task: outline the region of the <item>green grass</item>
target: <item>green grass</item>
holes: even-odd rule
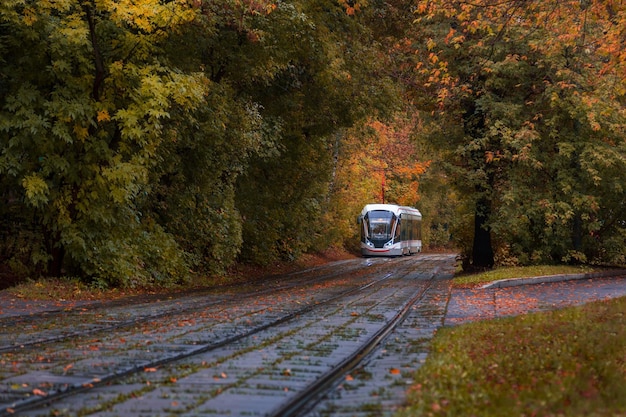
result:
[[[545,313],[530,314],[517,317],[479,322],[441,329],[433,340],[431,353],[426,362],[415,374],[415,383],[409,391],[409,407],[398,416],[626,416],[626,297]]]
[[[548,275],[586,273],[600,270],[589,266],[546,265],[539,265],[537,266],[513,267],[502,267],[478,274],[460,275],[454,279],[454,286],[470,286],[504,279],[519,278]]]

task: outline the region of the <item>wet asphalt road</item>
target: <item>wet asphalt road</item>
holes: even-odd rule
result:
[[[0,291],[0,415],[42,416],[47,415],[133,416],[210,415],[279,415],[280,404],[296,396],[374,334],[411,297],[418,296],[399,325],[354,368],[346,369],[324,394],[294,415],[321,416],[386,416],[401,407],[412,374],[427,357],[429,341],[439,326],[546,310],[626,295],[626,273],[606,278],[584,279],[499,288],[451,289],[451,279],[455,264],[455,255],[423,254],[400,259],[359,259],[344,261],[263,282],[245,289],[226,289],[182,296],[118,302],[103,306],[97,304],[39,303],[13,299]],[[63,389],[76,395],[61,396],[49,405],[40,401]],[[32,399],[39,400],[34,408],[11,407]]]
[[[579,305],[594,301],[605,300],[626,296],[626,271],[618,270],[607,273],[603,273],[589,278],[573,275],[542,277],[531,279],[507,280],[507,286],[500,287],[496,285],[487,287],[469,288],[455,288],[451,293],[444,325],[456,325],[472,321],[489,319],[557,309],[566,307]]]

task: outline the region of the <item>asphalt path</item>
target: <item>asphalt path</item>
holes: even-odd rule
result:
[[[472,288],[453,288],[450,295],[444,325],[458,325],[466,322],[518,315],[535,312],[553,310],[598,301],[626,296],[626,270],[616,270],[604,273],[581,275],[577,274],[515,279],[499,281],[488,285]]]

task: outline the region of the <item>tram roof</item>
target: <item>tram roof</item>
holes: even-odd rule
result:
[[[361,213],[364,216],[367,212],[377,210],[390,211],[397,215],[404,213],[416,215],[421,218],[421,214],[419,210],[415,208],[407,206],[401,206],[393,204],[366,204]]]

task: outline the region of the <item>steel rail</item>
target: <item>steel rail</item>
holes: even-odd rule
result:
[[[269,288],[265,288],[240,295],[233,295],[219,300],[200,303],[199,304],[176,309],[167,310],[160,313],[150,314],[129,320],[125,320],[112,324],[103,325],[90,329],[67,333],[53,337],[41,338],[12,344],[0,345],[0,354],[18,352],[48,344],[61,342],[65,340],[128,327],[166,317],[171,317],[205,309],[225,302],[253,298],[269,293],[274,293],[278,291],[284,291],[305,284],[329,280],[341,275],[345,274],[345,271],[340,272],[334,270],[329,273],[321,277],[317,276],[306,279],[302,281],[292,282]],[[67,314],[67,310],[58,309],[46,311],[46,315],[59,315],[63,313]],[[91,310],[95,311],[109,307],[109,303],[98,303],[97,306],[92,306]],[[29,315],[30,322],[34,320],[33,316]],[[112,303],[118,305],[116,301]],[[15,316],[11,318],[15,321]],[[12,326],[16,325],[13,321]]]
[[[436,273],[435,271],[427,280],[427,285],[417,290],[413,296],[409,299],[389,322],[364,343],[356,350],[337,365],[328,371],[306,388],[271,412],[267,417],[288,417],[302,415],[309,411],[322,399],[324,394],[341,379],[347,374],[365,361],[405,319],[410,312],[411,307],[421,299],[431,286],[432,280]]]
[[[52,403],[58,400],[79,394],[110,383],[142,372],[146,369],[158,367],[179,361],[217,349],[251,336],[273,327],[280,325],[322,306],[333,302],[348,295],[357,293],[389,279],[392,274],[387,274],[381,278],[372,281],[366,284],[340,293],[321,301],[304,307],[265,324],[256,327],[239,334],[211,343],[196,346],[192,349],[157,359],[134,365],[126,369],[115,371],[109,374],[79,383],[67,385],[56,391],[49,391],[46,396],[34,396],[19,400],[9,405],[4,405],[0,412],[0,417],[8,417],[20,412],[29,410]]]

